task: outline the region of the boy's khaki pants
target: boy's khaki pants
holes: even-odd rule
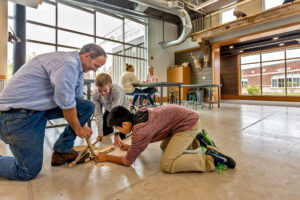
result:
[[[207,171],[211,171],[215,169],[214,161],[212,157],[201,152],[193,153],[186,153],[185,150],[194,150],[200,147],[199,141],[195,138],[201,127],[200,119],[195,126],[190,130],[179,132],[175,134],[171,137],[165,140],[161,144],[161,148],[164,152],[161,159],[161,167],[164,172],[171,173],[190,171],[201,171],[205,172]]]

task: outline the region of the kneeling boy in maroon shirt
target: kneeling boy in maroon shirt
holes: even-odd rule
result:
[[[103,162],[107,161],[122,165],[129,166],[134,163],[138,156],[145,150],[149,143],[163,141],[161,144],[161,148],[164,152],[161,159],[161,167],[164,172],[171,173],[190,171],[213,171],[218,164],[225,164],[229,168],[235,168],[235,161],[228,156],[220,152],[215,146],[212,140],[208,137],[206,132],[201,130],[201,123],[199,119],[199,115],[194,111],[182,106],[174,105],[165,105],[160,107],[140,109],[134,114],[124,107],[118,106],[112,109],[108,117],[108,124],[123,133],[128,134],[132,131],[131,145],[123,144],[123,147],[128,150],[127,154],[123,157],[100,154],[94,160],[98,162]],[[193,150],[199,148],[202,144],[206,149],[205,153],[199,152],[187,153],[186,150]]]

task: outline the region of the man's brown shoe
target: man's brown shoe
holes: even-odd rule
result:
[[[65,153],[53,152],[52,157],[51,165],[54,166],[59,166],[64,164],[67,163],[74,161],[77,157],[79,153],[78,151],[72,150],[71,152],[67,153]],[[88,158],[90,157],[90,153],[88,151],[78,162],[77,164],[82,163]]]

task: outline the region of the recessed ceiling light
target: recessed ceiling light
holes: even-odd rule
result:
[[[238,52],[242,53],[245,51],[241,50]]]
[[[230,45],[229,48],[232,49],[235,47],[232,45]]]
[[[280,38],[278,37],[273,37],[273,40],[278,40]]]
[[[284,46],[284,43],[280,43],[279,46]]]

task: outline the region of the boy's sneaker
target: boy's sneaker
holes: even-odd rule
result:
[[[58,166],[62,165],[66,163],[69,163],[75,160],[79,154],[79,152],[72,150],[71,152],[67,153],[65,153],[53,152],[52,156],[51,165],[54,166]],[[82,163],[88,158],[90,157],[90,153],[86,153],[77,163],[77,164]]]
[[[202,131],[197,134],[196,137],[199,141],[201,146],[205,147],[206,149],[208,145],[212,146],[216,146],[212,139],[208,136],[208,134],[206,130],[202,129]]]
[[[219,164],[223,164],[225,165],[229,168],[235,168],[236,164],[234,160],[230,157],[220,152],[217,148],[213,147],[208,147],[206,151],[206,154],[212,156],[214,158],[214,162],[215,166],[218,166],[218,162]]]

